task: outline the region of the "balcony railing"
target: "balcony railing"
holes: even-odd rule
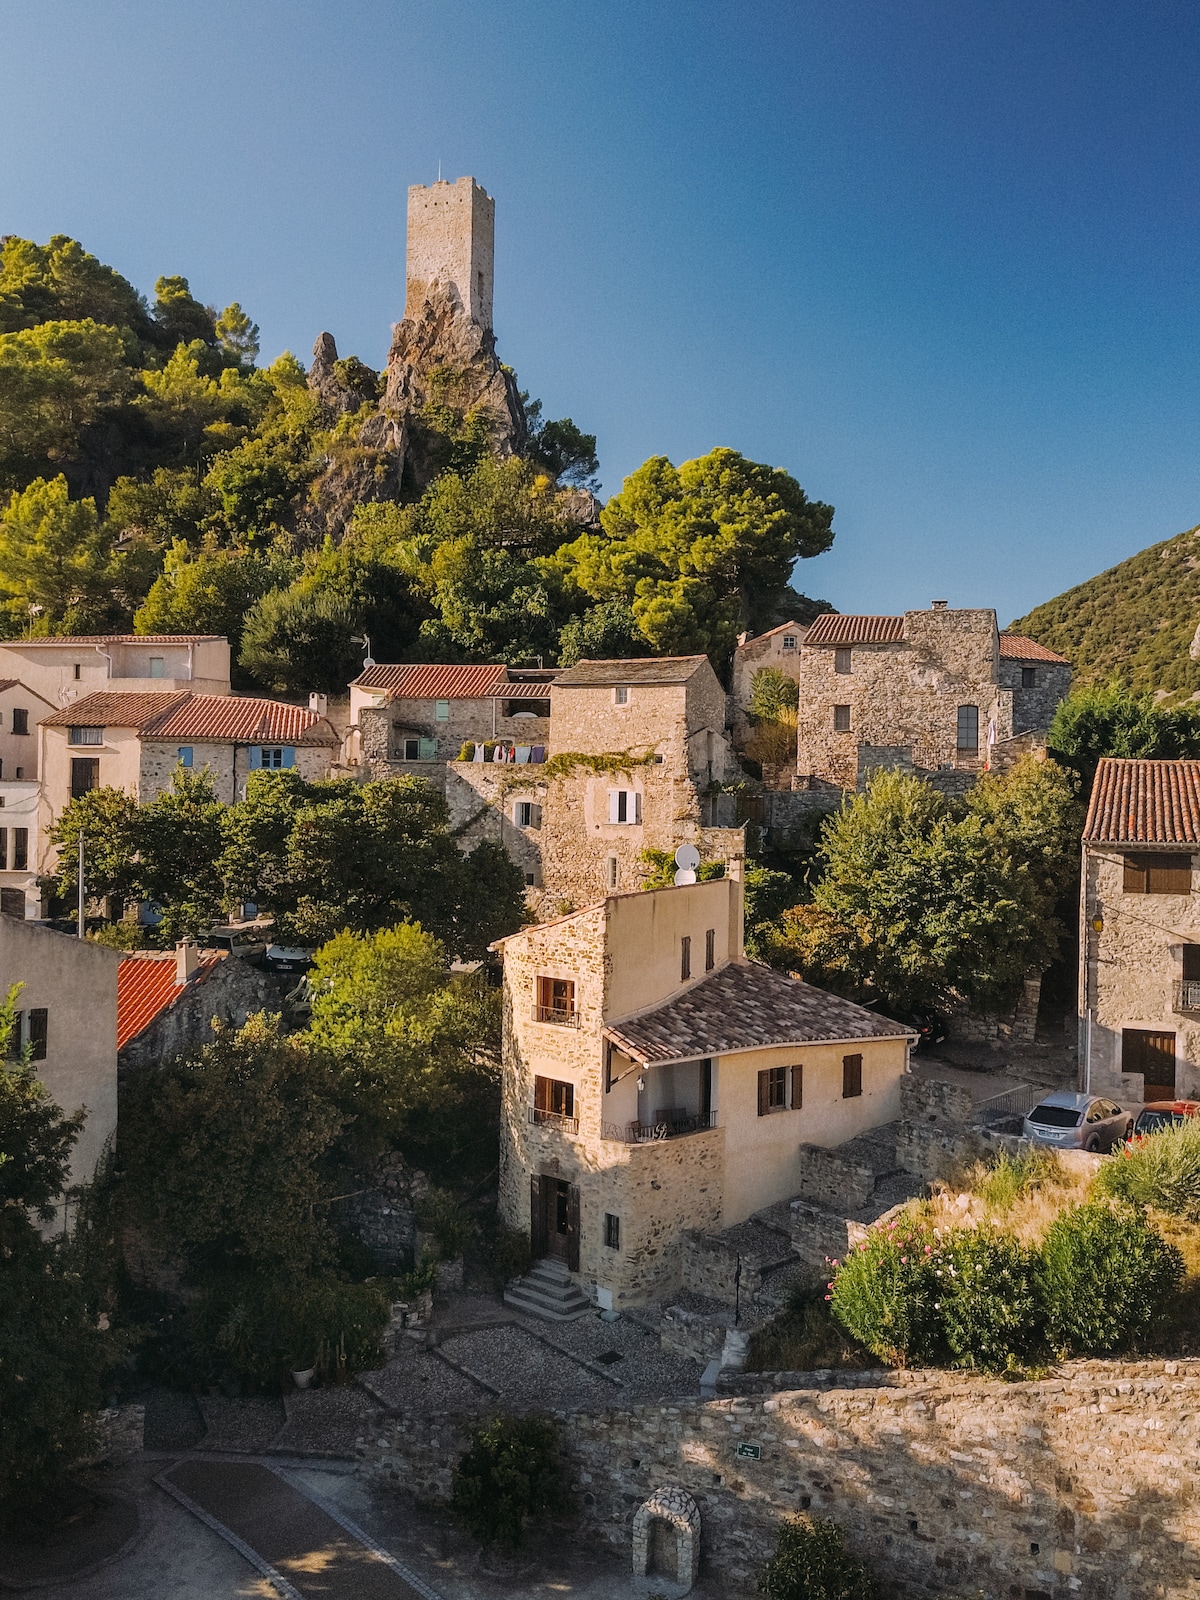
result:
[[[579,1121],[578,1117],[565,1115],[549,1110],[530,1106],[528,1110],[528,1121],[530,1125],[548,1126],[573,1135],[578,1133]]]
[[[578,1014],[574,1009],[533,1005],[532,1010],[532,1020],[562,1026],[578,1028],[579,1024]]]
[[[717,1126],[717,1112],[711,1112],[672,1118],[654,1123],[634,1122],[622,1124],[602,1123],[602,1138],[629,1144],[651,1143],[686,1136]]]
[[[1177,1012],[1200,1012],[1200,980],[1184,980],[1174,983],[1174,1000],[1173,1009]]]

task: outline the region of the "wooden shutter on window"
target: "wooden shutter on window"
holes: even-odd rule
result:
[[[854,1054],[843,1057],[843,1098],[859,1097],[862,1093],[862,1054]]]
[[[802,1108],[803,1100],[803,1064],[794,1064],[791,1068],[791,1106],[793,1110]]]
[[[1184,945],[1182,951],[1182,976],[1185,981],[1200,981],[1200,945]]]
[[[1188,895],[1191,891],[1191,857],[1187,855],[1168,855],[1150,858],[1148,874],[1148,889],[1150,893],[1175,894]]]
[[[249,746],[247,753],[248,770],[260,770],[263,764],[262,757],[262,746]]]
[[[571,1184],[569,1188],[568,1199],[568,1218],[567,1241],[568,1253],[567,1264],[570,1271],[576,1272],[580,1270],[580,1191],[577,1185]]]
[[[545,1209],[542,1192],[542,1177],[535,1173],[530,1179],[531,1193],[531,1238],[532,1254],[535,1260],[547,1255],[548,1243]]]
[[[766,1116],[770,1107],[770,1069],[758,1072],[758,1116]]]

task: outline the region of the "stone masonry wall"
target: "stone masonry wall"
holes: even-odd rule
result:
[[[141,1033],[127,1043],[118,1056],[118,1076],[144,1065],[160,1065],[183,1052],[212,1043],[212,1022],[215,1018],[232,1027],[242,1027],[252,1014],[281,1009],[281,988],[270,975],[235,956],[228,956],[203,976],[181,989],[175,1002],[162,1012]],[[174,955],[164,958],[173,964]]]
[[[874,1188],[875,1174],[870,1166],[847,1158],[836,1149],[800,1144],[801,1160],[798,1196],[833,1210],[857,1211],[867,1204]]]
[[[948,1372],[746,1375],[745,1388],[791,1381],[796,1388],[559,1418],[584,1528],[629,1552],[633,1512],[660,1484],[680,1484],[694,1495],[702,1512],[702,1571],[721,1580],[723,1593],[751,1595],[784,1516],[805,1511],[837,1521],[851,1549],[871,1563],[889,1596],[968,1595],[984,1600],[1150,1600],[1192,1600],[1200,1590],[1200,1495],[1194,1466],[1200,1457],[1200,1362],[1074,1363],[1036,1381],[1009,1383]],[[423,1497],[445,1495],[466,1435],[466,1419],[414,1417],[378,1421],[359,1447],[359,1471]]]

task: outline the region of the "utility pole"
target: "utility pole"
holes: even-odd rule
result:
[[[81,827],[79,834],[78,843],[77,876],[78,880],[77,937],[81,940],[85,938],[85,889],[84,866],[84,832]]]

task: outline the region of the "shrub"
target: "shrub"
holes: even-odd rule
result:
[[[880,1358],[899,1365],[935,1363],[942,1351],[940,1304],[944,1274],[949,1263],[942,1250],[939,1235],[910,1217],[871,1230],[865,1243],[838,1266],[829,1289],[833,1316],[853,1337]]]
[[[951,1269],[944,1280],[941,1311],[946,1341],[954,1364],[989,1371],[1012,1371],[1033,1361],[1043,1341],[1043,1318],[1035,1277],[1036,1256],[1012,1237],[990,1229],[957,1231],[946,1244]]]
[[[497,1541],[515,1548],[523,1542],[528,1521],[539,1514],[564,1512],[570,1504],[560,1463],[558,1434],[554,1424],[545,1418],[500,1416],[474,1432],[471,1444],[455,1468],[451,1496],[453,1509],[468,1531],[484,1545]]]
[[[523,1277],[531,1268],[531,1242],[527,1231],[509,1228],[501,1224],[496,1229],[491,1244],[491,1267],[497,1283],[503,1285],[515,1278]]]
[[[831,1521],[798,1516],[787,1519],[780,1531],[776,1553],[760,1575],[758,1590],[776,1600],[874,1600],[880,1594],[876,1580],[863,1562],[845,1550],[841,1528]]]
[[[390,1293],[383,1283],[348,1284],[328,1277],[264,1282],[252,1277],[241,1277],[211,1288],[197,1308],[190,1331],[190,1355],[196,1371],[211,1378],[231,1376],[259,1387],[276,1388],[290,1371],[314,1367],[324,1381],[338,1381],[383,1363],[382,1338],[390,1312]]]
[[[778,668],[765,667],[756,671],[752,676],[749,710],[753,718],[778,721],[788,712],[795,714],[798,704],[798,683]]]
[[[1184,1265],[1179,1251],[1154,1231],[1140,1211],[1131,1206],[1092,1202],[1064,1212],[1050,1227],[1043,1242],[1036,1275],[1046,1317],[1048,1337],[1053,1348],[1065,1354],[1082,1356],[1126,1349],[1146,1339],[1180,1289]]]
[[[1148,1205],[1192,1221],[1200,1221],[1200,1119],[1190,1119],[1181,1125],[1143,1136],[1127,1146],[1117,1158],[1105,1164],[1097,1175],[1094,1186],[1098,1192],[1140,1205]]]
[[[462,1257],[475,1232],[475,1224],[462,1201],[447,1189],[431,1188],[418,1207],[418,1216],[421,1226],[432,1234],[440,1260],[453,1261]]]
[[[1034,1188],[1054,1178],[1058,1172],[1057,1162],[1047,1150],[1032,1147],[1015,1155],[1003,1149],[996,1164],[988,1170],[975,1185],[975,1191],[991,1211],[1004,1211],[1010,1209],[1017,1200]]]
[[[750,1371],[813,1371],[831,1368],[858,1368],[868,1364],[870,1356],[833,1320],[829,1299],[823,1288],[805,1280],[792,1285],[782,1310],[774,1319],[751,1335],[746,1364]]]

